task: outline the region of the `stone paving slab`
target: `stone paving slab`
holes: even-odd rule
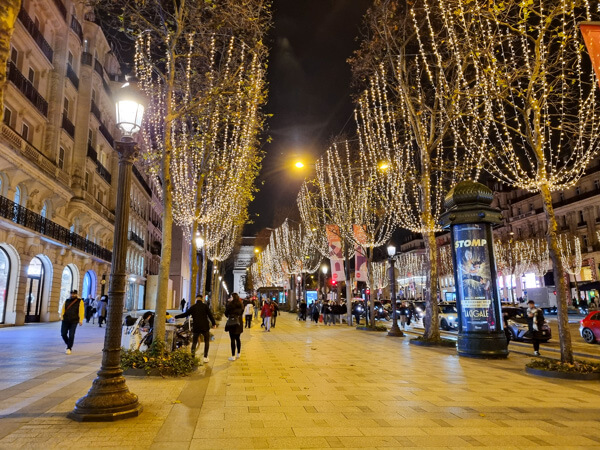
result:
[[[500,448],[600,448],[600,383],[537,378],[524,373],[523,366],[530,358],[514,354],[507,360],[497,362],[457,357],[453,350],[408,346],[408,338],[389,338],[385,334],[360,331],[344,326],[329,327],[296,321],[294,315],[283,314],[269,334],[256,325],[242,334],[242,359],[229,362],[229,336],[218,328],[210,354],[211,362],[199,373],[185,379],[128,377],[128,387],[139,396],[144,409],[139,417],[114,423],[77,423],[65,418],[77,399],[87,392],[100,362],[101,330],[82,327],[79,346],[70,358],[58,354],[62,350],[56,326],[23,327],[24,331],[0,329],[0,449],[61,448],[185,449],[254,448],[460,448],[477,447]],[[5,366],[3,340],[22,339],[19,333],[37,340],[37,346],[18,345],[29,365],[21,370],[12,358]]]

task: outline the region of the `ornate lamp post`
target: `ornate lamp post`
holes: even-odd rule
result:
[[[119,172],[113,248],[108,298],[108,314],[101,367],[87,395],[78,400],[74,409],[67,417],[77,421],[113,421],[138,416],[142,410],[137,396],[129,391],[120,363],[121,353],[122,313],[124,305],[126,281],[127,230],[129,215],[132,167],[139,148],[133,137],[140,129],[146,103],[142,94],[131,83],[125,83],[116,93],[116,123],[122,134],[122,141],[115,141],[115,148],[119,155]]]
[[[395,285],[395,277],[394,260],[393,258],[396,252],[396,247],[390,243],[387,248],[387,252],[388,254],[390,267],[389,270],[390,294],[392,304],[393,312],[392,317],[393,321],[392,326],[388,333],[388,336],[400,337],[404,336],[404,334],[398,325],[397,320],[396,294]]]

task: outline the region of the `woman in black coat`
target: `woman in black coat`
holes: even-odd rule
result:
[[[233,361],[240,358],[241,350],[241,340],[240,336],[243,331],[242,319],[244,308],[243,304],[237,293],[232,293],[232,300],[227,305],[225,311],[225,315],[228,319],[225,330],[229,332],[231,344],[231,351],[232,355],[228,360]],[[236,352],[236,347],[237,349],[237,355]]]

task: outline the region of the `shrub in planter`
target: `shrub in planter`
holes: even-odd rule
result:
[[[148,374],[156,371],[162,376],[184,376],[189,374],[198,366],[199,360],[184,349],[177,349],[171,352],[167,352],[165,348],[165,343],[161,341],[154,341],[151,346],[147,351],[121,349],[121,366],[124,371],[128,369],[143,369]]]
[[[600,374],[600,364],[592,363],[579,360],[575,360],[573,364],[563,363],[561,361],[549,359],[536,359],[526,364],[526,367],[537,370],[575,374]]]
[[[424,339],[422,335],[417,337],[412,339],[411,338],[410,343],[415,345],[430,346],[436,346],[456,348],[456,342],[453,340],[443,338],[437,339]]]
[[[386,326],[381,324],[377,324],[374,326],[369,325],[363,326],[357,326],[356,328],[357,330],[374,331],[383,332],[387,332],[388,330]]]

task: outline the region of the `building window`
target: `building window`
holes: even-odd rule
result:
[[[580,224],[584,223],[584,216],[583,211],[580,210],[578,213],[579,215],[579,222]]]
[[[521,207],[518,207],[517,210],[517,214],[518,216],[521,215],[522,211],[521,212]]]
[[[47,218],[47,204],[45,201],[40,212],[40,216],[44,217],[42,218]]]
[[[97,195],[97,199],[99,203],[103,204],[103,192],[100,190],[98,190]]]
[[[580,195],[581,191],[580,187],[579,186],[575,188],[575,193],[576,195]]]
[[[68,51],[68,63],[73,69],[73,62],[74,58],[72,52],[70,51]]]
[[[96,90],[94,89],[92,89],[92,97],[91,97],[93,102],[96,103],[96,97],[97,99],[96,95],[97,97]]]
[[[21,135],[24,140],[29,141],[29,132],[30,134],[29,126],[25,123],[23,123],[22,126],[22,130]]]
[[[6,125],[10,127],[11,126],[12,112],[9,108],[5,107],[4,110],[3,123]]]
[[[83,186],[84,191],[88,191],[89,185],[90,172],[86,171],[84,181],[84,188]]]
[[[34,85],[35,83],[35,70],[30,67],[28,71],[28,77],[27,77],[31,84]]]
[[[93,131],[90,129],[88,129],[88,145],[93,147]]]
[[[14,203],[20,205],[21,197],[21,190],[19,186],[17,186],[15,190]]]
[[[65,117],[68,118],[69,118],[69,108],[70,104],[68,98],[65,97],[64,99],[63,106],[63,112]]]
[[[564,200],[564,193],[562,192],[559,193],[559,198],[562,203]]]
[[[18,57],[18,51],[13,47],[11,47],[11,53],[10,58],[11,62],[17,65]]]
[[[534,211],[535,207],[534,209],[534,204],[532,203],[529,204],[529,209],[530,211]]]
[[[65,151],[63,147],[61,147],[59,148],[58,159],[58,167],[61,169],[65,168],[64,167]]]
[[[10,272],[10,260],[7,253],[4,249],[0,248],[0,290],[3,294],[0,298],[0,324],[5,323],[5,315],[7,303],[7,295],[9,286]]]
[[[589,246],[588,242],[588,238],[587,235],[583,235],[582,238],[584,249],[585,250],[587,250],[588,244]]]
[[[594,186],[595,190],[599,190],[600,188],[600,180],[596,179],[595,181],[594,179]]]

